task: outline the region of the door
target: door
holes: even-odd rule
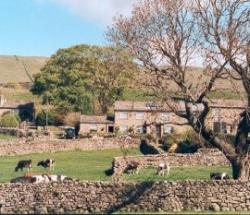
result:
[[[156,127],[156,135],[159,139],[161,137],[161,133],[162,133],[161,129],[161,125],[159,124],[157,124]]]

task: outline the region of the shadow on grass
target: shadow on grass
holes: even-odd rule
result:
[[[112,168],[108,168],[110,169],[106,169],[104,172],[106,176],[112,176],[113,174],[114,173]]]

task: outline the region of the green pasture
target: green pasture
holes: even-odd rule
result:
[[[122,156],[122,153],[120,149],[115,150],[93,151],[82,151],[60,152],[54,153],[34,154],[28,155],[8,156],[0,157],[0,183],[9,182],[13,178],[26,174],[27,170],[16,172],[13,170],[19,160],[28,159],[32,159],[33,164],[32,173],[48,173],[50,171],[36,166],[38,161],[49,158],[55,159],[56,163],[53,174],[61,174],[82,180],[95,181],[107,181],[112,180],[111,176],[106,176],[105,171],[111,168],[113,158],[117,156]],[[191,180],[208,180],[211,172],[217,172],[227,171],[231,176],[231,171],[230,167],[188,167],[184,168],[171,168],[170,175],[162,177],[156,175],[155,169],[150,168],[146,168],[140,171],[138,175],[132,175],[124,174],[123,178],[128,181],[152,181],[167,180],[174,181],[190,179]],[[130,149],[128,155],[136,155],[140,154],[139,149]]]

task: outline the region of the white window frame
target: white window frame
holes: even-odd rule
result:
[[[141,120],[144,119],[145,113],[143,112],[136,112],[136,118],[137,120]]]
[[[128,112],[119,112],[119,119],[128,119]]]

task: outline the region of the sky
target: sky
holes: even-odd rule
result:
[[[108,43],[105,39],[104,35],[107,30],[107,26],[112,25],[112,18],[116,15],[121,14],[128,15],[132,7],[136,0],[0,0],[0,55],[40,56],[50,56],[60,48],[64,48],[79,44],[107,45]]]

